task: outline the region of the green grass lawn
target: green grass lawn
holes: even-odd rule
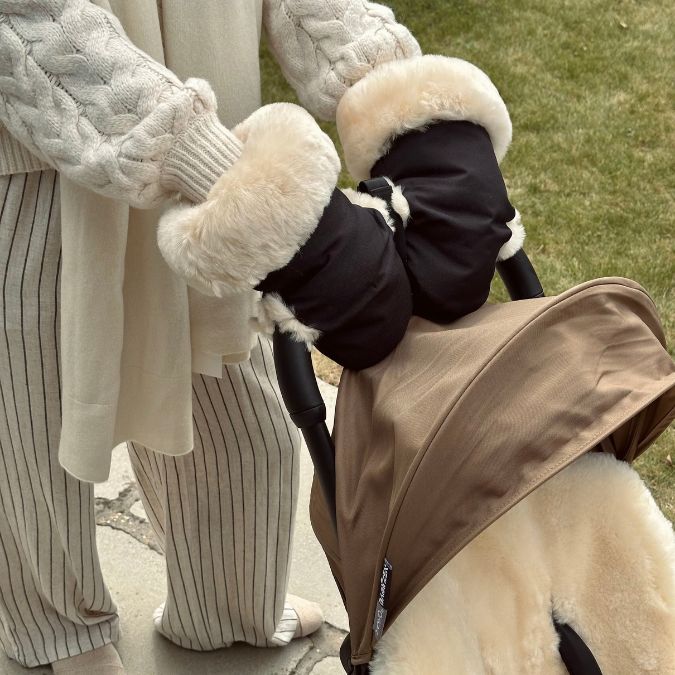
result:
[[[647,289],[658,306],[672,353],[675,336],[675,3],[667,0],[509,0],[390,0],[388,4],[417,37],[424,52],[456,56],[472,61],[488,73],[501,92],[509,108],[514,128],[514,141],[502,167],[513,203],[521,211],[528,234],[527,248],[548,294],[555,294],[589,278],[616,275],[635,279]],[[671,428],[636,465],[649,484],[665,513],[675,520],[675,447],[675,432]],[[296,100],[268,55],[263,52],[263,90],[265,101]],[[496,300],[506,298],[499,281],[493,289]],[[332,124],[322,126],[336,139]]]

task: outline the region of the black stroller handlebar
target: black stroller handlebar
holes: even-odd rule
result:
[[[315,467],[316,472],[335,523],[335,464],[334,447],[326,425],[326,409],[314,372],[310,354],[304,343],[294,341],[289,335],[276,331],[273,338],[275,367],[283,400],[292,420],[303,434]],[[512,300],[530,299],[544,296],[544,292],[536,273],[525,251],[521,249],[511,258],[497,263],[497,270],[505,285]]]
[[[315,470],[336,525],[335,482],[335,466],[334,447],[326,423],[326,408],[315,376],[310,353],[304,343],[297,342],[288,335],[277,331],[273,335],[273,350],[276,373],[284,403],[294,424],[301,430],[312,458]]]
[[[516,254],[504,261],[497,262],[497,270],[509,294],[511,300],[518,300],[544,297],[544,291],[535,270],[524,250],[520,249]]]
[[[274,336],[274,349],[276,373],[285,405],[291,419],[298,428],[303,429],[325,421],[326,417],[326,408],[317,383],[312,364],[310,354],[305,345],[293,340],[287,335],[277,331]]]

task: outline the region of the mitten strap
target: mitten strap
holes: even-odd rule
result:
[[[357,188],[359,192],[364,192],[373,196],[381,199],[386,203],[389,214],[394,225],[394,240],[396,249],[403,262],[407,262],[407,251],[405,231],[405,226],[402,216],[392,207],[393,187],[392,183],[382,176],[365,180],[360,182]]]

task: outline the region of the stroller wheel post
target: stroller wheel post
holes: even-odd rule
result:
[[[289,335],[276,330],[273,337],[273,348],[276,373],[284,402],[292,421],[301,430],[308,448],[335,527],[336,523],[335,478],[335,461],[334,446],[326,424],[326,407],[320,392],[312,364],[310,353],[304,344],[297,342]]]

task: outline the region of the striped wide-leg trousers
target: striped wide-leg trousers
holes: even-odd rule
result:
[[[0,316],[3,324],[0,333],[0,643],[9,656],[27,667],[44,664],[95,649],[118,638],[117,610],[102,577],[96,546],[93,485],[75,480],[60,467],[57,456],[60,432],[59,322],[60,222],[58,174],[49,171],[0,177]],[[282,645],[291,638],[296,625],[295,613],[284,603],[298,483],[298,437],[285,416],[275,378],[270,343],[262,339],[249,362],[225,368],[222,379],[195,375],[193,383],[195,438],[194,452],[182,457],[168,457],[130,443],[130,455],[145,508],[165,553],[167,573],[167,599],[157,626],[175,644],[206,651],[242,641],[260,646]]]

